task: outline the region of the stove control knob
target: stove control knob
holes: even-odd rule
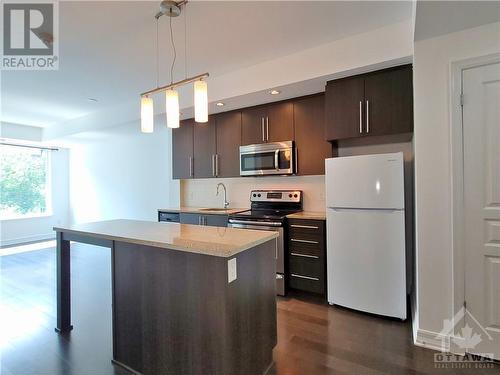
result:
[[[261,194],[260,193],[256,196],[261,197]]]
[[[294,198],[297,198],[298,196],[298,194],[294,194]]]
[[[257,193],[256,195],[254,192],[253,197],[257,197]]]
[[[292,198],[292,194],[289,194],[289,198]]]

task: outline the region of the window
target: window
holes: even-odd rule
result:
[[[50,151],[43,149],[2,144],[0,147],[0,219],[7,219],[40,216],[51,214],[50,180]]]

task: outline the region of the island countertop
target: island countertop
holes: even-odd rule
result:
[[[232,228],[203,226],[173,223],[130,220],[116,220],[104,221],[73,225],[65,227],[54,227],[54,231],[83,235],[87,235],[108,240],[127,242],[137,244],[220,257],[231,257],[243,251],[278,237],[276,232],[249,230],[244,230]]]

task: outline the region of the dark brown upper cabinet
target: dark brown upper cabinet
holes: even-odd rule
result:
[[[413,102],[412,71],[411,64],[403,67],[395,69],[387,70],[367,75],[365,79],[365,129],[369,135],[380,135],[413,132]]]
[[[241,144],[241,112],[228,112],[215,115],[217,147],[215,163],[216,161],[216,168],[215,172],[217,177],[235,177],[239,176],[239,147]]]
[[[289,141],[294,139],[294,126],[293,103],[289,101],[287,102],[281,102],[267,106],[266,129],[266,142],[274,142]]]
[[[195,178],[202,178],[215,177],[216,173],[216,152],[217,154],[216,145],[216,122],[214,116],[209,116],[207,123],[194,123],[194,148],[193,173]]]
[[[413,132],[413,108],[412,69],[411,64],[352,77],[345,78],[328,82],[326,87],[325,132],[325,138],[330,141],[343,139],[376,135],[385,135]]]
[[[174,179],[185,179],[192,178],[194,173],[193,168],[193,152],[194,130],[195,123],[194,119],[182,120],[179,128],[173,129],[172,134],[172,173]]]
[[[295,143],[297,151],[297,175],[321,175],[325,173],[325,159],[332,156],[332,144],[324,139],[324,124],[325,96],[322,94],[314,96],[296,100],[293,103],[295,130]]]
[[[241,115],[242,122],[241,125],[241,144],[243,145],[263,143],[265,142],[265,120],[267,113],[266,108],[261,106],[262,107],[254,107],[242,110]]]
[[[293,140],[294,135],[293,120],[293,104],[290,102],[280,102],[272,104],[244,109],[242,111],[242,135],[241,140],[243,145]]]

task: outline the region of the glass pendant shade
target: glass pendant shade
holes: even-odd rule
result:
[[[167,126],[170,128],[177,128],[180,126],[179,119],[179,101],[178,92],[172,89],[166,91],[166,104]]]
[[[195,121],[200,123],[204,123],[208,122],[208,105],[207,82],[200,80],[194,82],[194,97]]]
[[[146,97],[141,97],[141,131],[144,133],[152,133],[154,129],[154,115],[153,102],[152,98]]]

